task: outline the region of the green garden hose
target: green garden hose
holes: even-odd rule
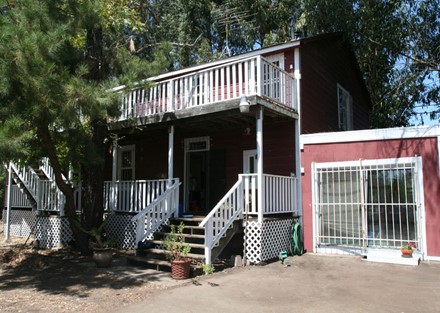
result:
[[[293,222],[292,229],[292,233],[290,243],[290,251],[292,255],[297,255],[301,256],[303,253],[303,238],[301,229],[301,225],[299,223],[297,219]]]

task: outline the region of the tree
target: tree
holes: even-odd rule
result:
[[[308,33],[314,34],[337,31],[343,31],[347,41],[351,43],[357,56],[368,89],[370,93],[373,105],[371,120],[374,127],[406,126],[414,112],[414,105],[438,104],[439,98],[439,43],[439,21],[439,0],[433,0],[416,1],[410,0],[350,0],[338,1],[316,0],[304,0],[299,3],[301,10],[301,16],[297,21],[297,27]]]
[[[48,156],[54,171],[56,183],[66,197],[65,211],[75,236],[77,245],[83,253],[89,253],[87,234],[80,229],[99,228],[103,218],[103,171],[105,154],[112,140],[107,126],[111,119],[119,115],[120,94],[108,91],[116,85],[127,85],[156,73],[160,67],[161,57],[147,63],[130,53],[127,30],[138,26],[129,22],[137,19],[136,11],[124,10],[109,14],[112,5],[122,4],[126,8],[138,4],[130,1],[90,0],[75,1],[39,0],[11,0],[0,2],[1,11],[0,22],[0,154],[3,161],[14,159],[35,160],[44,155]],[[73,188],[62,177],[70,163],[81,175],[83,190],[83,211],[79,221],[79,227],[74,205]]]
[[[320,0],[228,0],[178,1],[152,1],[152,24],[161,29],[160,38],[179,38],[181,42],[198,43],[194,46],[174,47],[173,54],[175,61],[172,65],[185,66],[225,56],[225,46],[229,43],[229,52],[235,54],[261,47],[290,40],[294,30],[305,36],[333,32],[343,32],[346,41],[351,44],[356,55],[372,100],[371,122],[373,127],[388,127],[408,125],[416,107],[424,107],[428,105],[439,105],[440,97],[440,0],[342,0],[338,1]],[[440,118],[440,108],[432,113],[434,118]],[[194,40],[201,36],[199,41]]]

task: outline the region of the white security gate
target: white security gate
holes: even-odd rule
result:
[[[383,248],[398,249],[409,242],[416,244],[419,250],[422,243],[421,237],[420,222],[423,213],[421,208],[420,193],[422,189],[421,168],[421,157],[410,158],[371,160],[363,160],[351,162],[321,163],[313,163],[314,181],[314,247],[323,252],[331,252],[335,248],[339,251],[362,252],[367,248]]]

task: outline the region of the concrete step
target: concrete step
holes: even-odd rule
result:
[[[366,261],[384,263],[405,265],[409,265],[416,266],[420,264],[421,260],[421,255],[418,251],[414,251],[412,257],[402,257],[401,251],[397,249],[382,249],[368,248],[364,256],[364,260]]]

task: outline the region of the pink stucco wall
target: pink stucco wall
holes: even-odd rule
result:
[[[416,139],[404,139],[360,142],[346,143],[314,144],[304,145],[304,149],[301,154],[304,173],[302,177],[303,199],[303,223],[305,246],[307,250],[312,251],[313,234],[312,223],[312,193],[311,170],[312,162],[325,162],[352,161],[362,159],[377,159],[422,156],[425,210],[427,241],[427,256],[440,256],[440,189],[439,166],[437,143],[437,138],[418,138]]]

